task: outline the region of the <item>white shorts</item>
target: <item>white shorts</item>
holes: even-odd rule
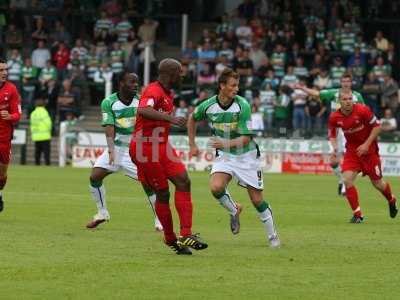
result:
[[[342,129],[339,128],[337,134],[337,143],[338,149],[336,154],[342,156],[343,156],[344,152],[345,152],[345,148],[346,140]]]
[[[108,150],[105,150],[97,159],[94,165],[94,167],[102,168],[107,170],[111,172],[118,172],[119,170],[123,170],[127,176],[137,180],[138,178],[136,165],[132,162],[129,153],[129,147],[121,147],[115,146],[115,153],[114,164],[112,165],[109,164],[109,155]]]
[[[261,161],[260,157],[257,157],[257,150],[253,150],[248,152],[241,155],[234,155],[226,153],[219,151],[219,156],[215,158],[212,168],[211,173],[212,174],[220,172],[229,174],[234,177],[238,180],[238,184],[244,187],[250,186],[254,188],[259,190],[263,190],[263,174],[261,165]]]

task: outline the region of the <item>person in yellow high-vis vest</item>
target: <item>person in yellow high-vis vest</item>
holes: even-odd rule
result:
[[[50,149],[52,126],[52,122],[48,112],[45,106],[45,101],[42,97],[38,97],[35,104],[35,108],[30,115],[30,124],[31,136],[32,140],[35,144],[35,164],[40,166],[41,156],[43,152],[46,165],[50,165]]]

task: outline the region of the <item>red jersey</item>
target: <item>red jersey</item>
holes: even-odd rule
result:
[[[164,88],[158,81],[156,81],[149,84],[145,89],[142,94],[140,98],[139,104],[139,108],[151,107],[160,112],[171,114],[173,111],[174,106],[173,103],[173,94],[169,91]],[[138,114],[133,135],[138,137],[142,136],[145,137],[152,137],[154,131],[154,137],[161,137],[161,142],[166,143],[168,140],[169,131],[170,127],[170,122],[154,120],[148,119]]]
[[[20,96],[14,84],[8,81],[6,81],[0,88],[0,111],[8,111],[11,115],[11,120],[5,120],[0,117],[0,144],[10,143],[12,139],[13,133],[13,125],[20,120],[21,113],[20,100]]]
[[[368,106],[361,104],[353,104],[353,110],[350,115],[346,116],[339,110],[338,110],[330,115],[328,124],[329,130],[329,138],[336,138],[337,134],[337,127],[342,129],[346,139],[346,152],[356,152],[356,149],[367,140],[373,128],[381,125]],[[378,153],[379,148],[376,140],[371,143],[368,152],[368,154]]]

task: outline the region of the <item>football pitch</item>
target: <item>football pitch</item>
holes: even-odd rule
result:
[[[86,230],[85,225],[96,211],[88,190],[89,169],[10,166],[9,181],[4,192],[5,209],[0,215],[0,299],[276,299],[399,299],[400,219],[389,219],[386,201],[370,184],[367,178],[358,178],[357,185],[366,220],[365,224],[348,224],[351,213],[346,201],[336,194],[336,180],[334,176],[265,174],[265,197],[271,203],[282,243],[281,249],[270,249],[264,236],[263,227],[248,199],[246,191],[231,183],[231,195],[245,206],[241,218],[241,233],[234,237],[230,232],[227,214],[211,196],[208,189],[208,173],[191,173],[194,207],[194,228],[209,244],[209,248],[189,256],[178,256],[161,243],[162,235],[154,231],[152,213],[139,185],[120,174],[109,177],[106,181],[108,207],[111,214],[111,221],[94,231]],[[399,178],[387,177],[392,185],[393,192],[400,196]],[[177,217],[174,213],[174,221],[177,229]]]

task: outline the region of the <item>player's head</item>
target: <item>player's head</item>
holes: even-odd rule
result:
[[[350,93],[343,93],[343,92],[339,94],[340,108],[344,113],[349,113],[352,111],[353,105],[353,95]]]
[[[346,72],[347,73],[344,73],[341,77],[341,87],[344,89],[351,89],[352,85],[352,76],[351,74]]]
[[[8,68],[6,60],[0,59],[0,84],[4,83],[7,79],[8,73]]]
[[[166,58],[166,59],[161,60],[158,67],[159,79],[164,83],[168,84],[169,87],[175,88],[179,88],[181,84],[182,72],[182,66],[180,62],[174,59],[170,58]]]
[[[119,74],[118,81],[119,89],[120,93],[121,93],[128,96],[132,98],[138,93],[139,84],[139,80],[138,75],[132,72],[126,70]]]
[[[230,99],[234,97],[238,93],[239,89],[239,74],[237,73],[233,70],[229,68],[225,68],[222,72],[218,80],[219,95],[220,94]]]

